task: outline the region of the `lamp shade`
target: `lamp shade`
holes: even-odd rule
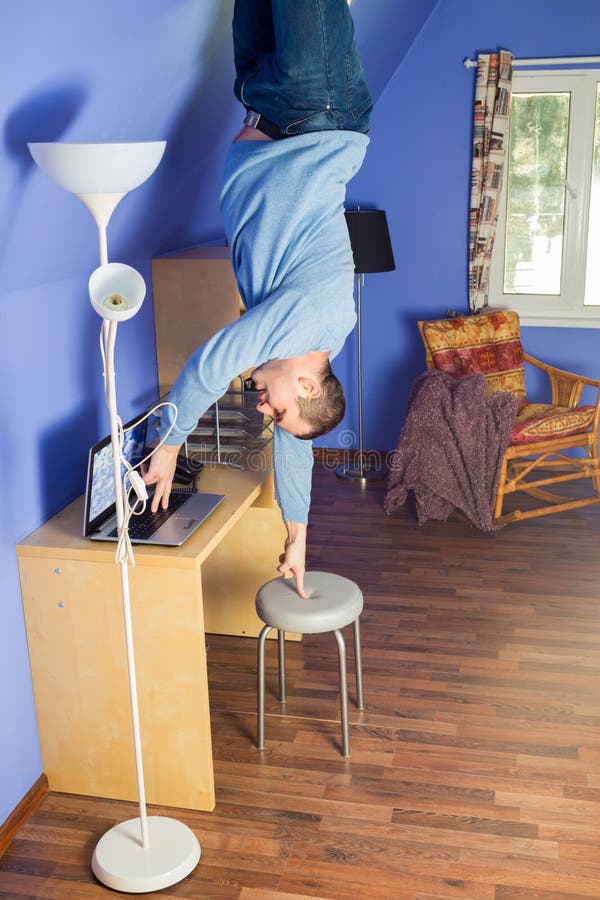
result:
[[[138,271],[128,265],[120,263],[108,263],[102,265],[93,272],[89,280],[89,292],[92,305],[96,311],[102,318],[114,321],[124,321],[135,315],[142,305],[146,292],[146,286],[143,278]]]
[[[345,212],[355,266],[355,273],[360,274],[381,272],[395,270],[395,265],[385,211],[381,210],[354,210]]]
[[[79,143],[57,142],[29,143],[29,149],[37,165],[61,187],[74,194],[124,194],[140,185],[154,172],[162,157],[166,145],[165,141],[114,143]]]

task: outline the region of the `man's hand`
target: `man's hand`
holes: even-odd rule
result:
[[[303,598],[308,599],[304,589],[304,583],[307,527],[303,524],[290,521],[286,521],[287,537],[285,544],[284,551],[279,558],[278,572],[285,578],[294,578],[298,594]]]
[[[149,466],[143,470],[142,476],[145,483],[149,485],[155,485],[154,495],[152,499],[151,512],[157,512],[160,503],[163,509],[167,509],[171,490],[171,487],[175,472],[177,458],[181,445],[172,445],[162,444],[151,457]]]

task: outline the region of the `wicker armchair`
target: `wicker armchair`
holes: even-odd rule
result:
[[[506,390],[521,401],[502,464],[494,505],[494,520],[497,524],[559,512],[600,502],[600,464],[598,452],[598,433],[600,417],[600,381],[561,370],[538,360],[522,350],[518,313],[498,311],[461,318],[419,322],[418,326],[425,346],[427,367],[439,369],[457,377],[477,372],[485,375],[487,391]],[[551,390],[550,403],[529,403],[525,393],[524,362],[547,373]],[[577,480],[590,479],[589,490],[586,496],[574,498],[547,490],[548,486]],[[517,492],[524,492],[543,503],[534,507],[514,508],[509,513],[503,513],[504,497]],[[595,404],[578,406],[583,390],[587,385],[595,390]],[[579,455],[570,453],[579,447]]]

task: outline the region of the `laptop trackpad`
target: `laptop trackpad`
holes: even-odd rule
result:
[[[199,527],[210,514],[224,499],[223,495],[196,493],[191,495],[184,505],[170,516],[160,528],[148,539],[146,543],[165,544],[179,546]]]

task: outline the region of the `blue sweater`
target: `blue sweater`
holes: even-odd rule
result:
[[[238,286],[248,312],[215,334],[189,358],[169,396],[178,409],[176,425],[166,442],[180,445],[206,410],[227,391],[231,381],[239,374],[266,361],[300,356],[310,351],[327,351],[335,358],[356,321],[353,291],[353,260],[343,208],[346,184],[361,166],[368,142],[366,135],[349,131],[326,131],[309,133],[278,141],[242,141],[232,144],[226,160],[221,208]],[[276,426],[274,432],[275,494],[284,519],[306,524],[309,510],[312,466],[312,442],[298,439]],[[162,434],[173,419],[169,409],[163,416]]]

